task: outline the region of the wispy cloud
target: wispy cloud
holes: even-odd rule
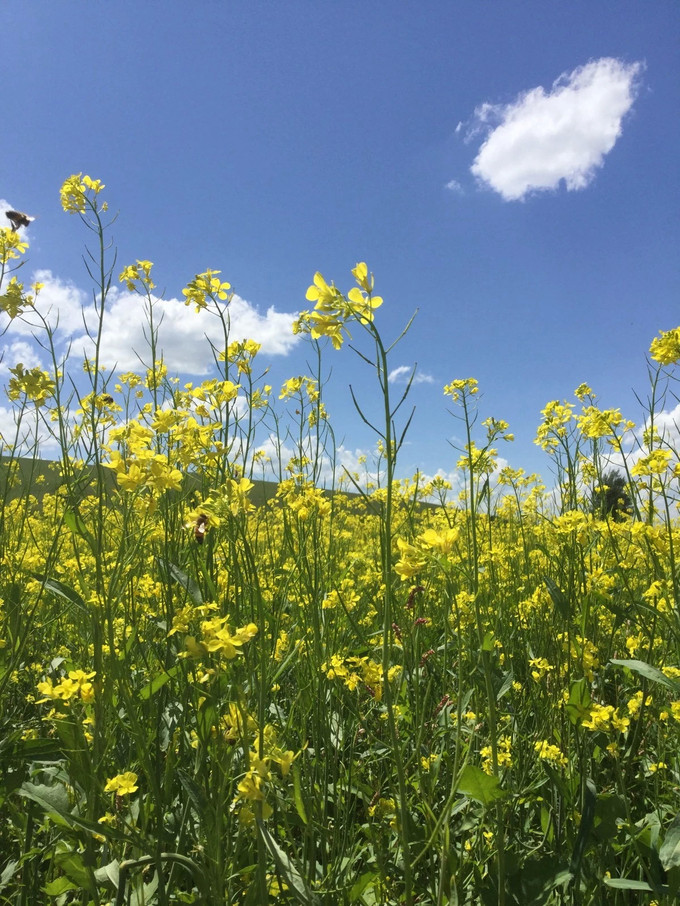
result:
[[[445,188],[455,194],[461,195],[465,193],[462,185],[458,180],[452,179],[445,184]]]
[[[221,322],[208,310],[197,312],[178,298],[158,300],[155,317],[160,323],[158,333],[158,346],[170,371],[202,376],[210,371],[213,363],[210,342],[220,351],[224,344]],[[134,370],[150,363],[148,331],[143,302],[137,295],[115,288],[110,292],[104,317],[101,341],[101,359],[105,365],[118,371]],[[55,338],[62,348],[70,342],[72,355],[92,355],[93,345],[84,324],[94,336],[95,312],[91,299],[80,289],[45,270],[36,272],[34,279],[45,284],[35,305],[55,329]],[[229,306],[231,340],[253,339],[262,345],[262,353],[272,355],[286,355],[299,340],[290,329],[296,314],[277,311],[273,306],[262,312],[254,305],[235,294]],[[7,328],[4,367],[15,365],[14,353],[27,354],[26,345],[35,329],[16,318]]]
[[[390,384],[407,383],[408,380],[413,370],[412,366],[403,365],[396,368],[391,371],[388,376],[388,380]],[[426,383],[431,384],[435,382],[434,377],[424,372],[416,372],[413,380],[413,384],[421,384]]]
[[[623,117],[630,111],[636,96],[643,63],[628,63],[608,57],[591,62],[559,77],[548,91],[539,86],[519,95],[513,102],[503,105],[485,103],[476,109],[471,134],[477,134],[480,129],[488,133],[470,170],[477,179],[497,192],[506,200],[521,200],[532,192],[556,189],[563,180],[568,190],[584,189],[590,182],[621,134]]]

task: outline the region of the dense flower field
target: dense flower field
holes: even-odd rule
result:
[[[215,354],[216,378],[179,388],[156,345],[158,310],[150,261],[138,261],[119,276],[146,306],[150,349],[145,372],[111,375],[98,342],[77,383],[72,364],[57,359],[48,318],[12,272],[27,247],[19,232],[1,229],[3,316],[31,322],[53,359],[52,369],[12,367],[7,392],[16,412],[17,438],[4,438],[0,519],[0,902],[13,905],[58,904],[385,904],[671,904],[680,892],[680,637],[676,505],[680,466],[673,436],[653,421],[674,388],[672,366],[680,357],[680,329],[661,334],[650,347],[651,405],[638,430],[616,410],[599,409],[590,387],[578,387],[574,403],[553,401],[545,408],[536,439],[552,459],[557,485],[549,490],[521,469],[497,468],[498,444],[511,439],[507,423],[490,417],[477,424],[478,385],[474,379],[454,380],[443,390],[467,440],[458,455],[459,486],[395,477],[408,419],[390,395],[388,353],[373,317],[381,302],[365,263],[354,268],[355,287],[345,295],[317,273],[306,297],[315,306],[295,323],[322,359],[343,345],[349,328],[364,340],[383,404],[373,481],[351,475],[335,489],[321,490],[333,442],[319,375],[292,377],[276,395],[256,373],[257,343],[229,337],[229,286],[214,270],[197,275],[184,290],[187,304],[212,309],[224,327],[224,347]],[[101,325],[111,282],[100,181],[76,175],[61,188],[64,209],[82,217],[97,240],[91,260]],[[51,479],[35,478],[29,495],[19,482],[19,439],[48,431],[61,451]],[[290,461],[267,464],[258,437],[284,438],[280,408],[287,406],[294,423],[284,435],[296,448]],[[623,478],[620,500],[607,498],[603,484],[613,462]],[[274,494],[253,502],[270,467],[280,469]]]

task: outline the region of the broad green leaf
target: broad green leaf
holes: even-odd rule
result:
[[[159,558],[159,562],[164,569],[168,572],[171,578],[184,588],[196,606],[202,606],[204,602],[200,588],[194,579],[174,564]]]
[[[138,697],[142,700],[147,700],[158,691],[169,681],[181,673],[182,668],[182,664],[175,664],[174,666],[156,676],[137,693]]]
[[[585,783],[585,792],[584,801],[579,831],[574,848],[570,866],[570,870],[574,877],[578,880],[580,873],[581,862],[593,827],[596,809],[597,799],[596,787],[591,779],[587,779]]]
[[[205,815],[208,809],[208,801],[204,792],[196,783],[184,769],[177,769],[177,775],[179,780],[195,809],[196,813],[199,817]]]
[[[64,758],[64,750],[59,741],[55,739],[19,739],[13,741],[0,750],[0,761],[18,760],[25,761],[43,761],[60,760]]]
[[[642,881],[624,878],[605,878],[604,883],[609,887],[620,889],[638,890],[652,892],[653,888],[646,882]]]
[[[67,511],[64,515],[64,522],[71,532],[84,538],[88,543],[93,552],[96,550],[96,545],[95,540],[88,529],[86,524],[77,512],[73,511]]]
[[[68,794],[64,787],[59,785],[36,785],[26,781],[17,792],[22,796],[36,802],[47,812],[55,814],[70,826],[80,828],[92,833],[125,843],[139,845],[140,841],[137,834],[129,829],[127,834],[109,825],[87,820],[69,811],[69,799]]]
[[[47,883],[43,889],[44,892],[49,896],[55,897],[67,892],[67,891],[80,889],[80,885],[65,876],[61,876]]]
[[[65,600],[74,605],[83,612],[87,612],[88,608],[83,599],[78,593],[59,580],[33,572],[32,577],[43,584],[44,588],[51,593]]]
[[[357,901],[367,889],[370,885],[372,887],[380,883],[380,875],[376,872],[369,871],[362,874],[352,887],[350,893],[350,901],[353,903]]]
[[[572,875],[566,865],[560,863],[556,855],[544,855],[528,859],[519,871],[509,877],[509,884],[514,898],[512,902],[520,903],[524,906],[542,906],[551,901],[550,894],[555,888],[563,886],[572,880]]]
[[[117,859],[114,859],[113,861],[104,866],[94,871],[94,878],[98,884],[104,884],[111,883],[117,890],[119,883],[119,863]]]
[[[678,815],[667,830],[663,843],[659,852],[659,857],[663,868],[667,871],[680,866],[680,815]]]
[[[54,866],[57,867],[80,888],[84,888],[92,892],[93,883],[91,875],[85,865],[83,857],[79,852],[72,850],[71,851],[59,852],[55,853],[52,859]]]
[[[562,591],[552,578],[545,576],[544,579],[553,603],[563,619],[568,620],[570,616],[571,609],[569,600],[565,593]]]
[[[465,795],[487,806],[497,800],[507,796],[507,792],[501,788],[498,777],[487,774],[478,767],[468,764],[460,774],[457,786],[458,790]]]
[[[680,695],[680,682],[668,677],[660,670],[645,662],[635,659],[611,659],[609,663],[616,665],[625,667],[651,681],[665,686],[675,693]]]
[[[65,787],[58,785],[49,786],[43,784],[37,785],[26,781],[19,790],[19,794],[34,801],[41,806],[48,812],[55,812],[62,815],[68,815],[69,811],[69,798]]]
[[[607,793],[598,795],[597,800],[593,832],[596,838],[601,841],[615,839],[619,832],[619,820],[625,818],[626,814],[625,800],[617,794]]]
[[[5,888],[13,876],[15,872],[21,863],[17,860],[8,862],[4,869],[0,875],[0,892]]]
[[[212,732],[213,727],[217,726],[219,717],[214,704],[207,698],[201,705],[197,713],[197,726],[200,738],[205,739],[209,738]]]
[[[497,694],[497,702],[511,689],[514,679],[514,673],[512,669],[509,669],[506,673],[502,684]]]
[[[82,535],[84,536],[87,531],[87,526],[79,514],[74,511],[66,511],[64,515],[64,522],[71,532]]]
[[[66,719],[54,719],[54,726],[58,736],[67,754],[71,769],[79,776],[90,776],[92,768],[90,753],[82,725]]]
[[[582,720],[590,716],[590,706],[592,701],[587,681],[583,678],[571,684],[569,699],[565,706],[565,709],[572,724],[576,725]]]
[[[318,906],[319,898],[313,893],[293,862],[281,847],[276,842],[263,822],[258,820],[257,824],[258,830],[266,847],[276,863],[277,868],[283,879],[288,886],[290,891],[303,906]]]

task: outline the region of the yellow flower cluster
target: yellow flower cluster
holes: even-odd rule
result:
[[[566,767],[568,763],[568,759],[562,752],[558,746],[551,744],[547,740],[537,741],[534,745],[534,749],[540,760],[545,761],[556,767]]]
[[[331,282],[330,286],[319,271],[314,275],[313,284],[307,289],[306,300],[316,303],[313,311],[303,311],[293,325],[293,333],[308,332],[314,340],[326,335],[330,338],[334,348],[339,349],[343,343],[343,329],[347,331],[346,324],[353,319],[364,325],[373,321],[373,311],[383,303],[382,297],[372,295],[374,282],[373,275],[369,274],[366,262],[360,262],[351,271],[358,285],[350,290],[346,297]]]
[[[75,213],[84,214],[87,205],[93,205],[91,196],[97,196],[105,186],[100,180],[93,180],[90,176],[79,173],[71,176],[65,180],[60,190],[60,197],[63,210],[71,214]],[[106,211],[106,203],[101,208]]]
[[[548,453],[553,453],[568,434],[568,426],[572,420],[574,405],[564,402],[552,401],[542,410],[543,422],[538,428],[535,443]]]
[[[145,293],[156,287],[150,275],[153,263],[147,260],[140,260],[138,259],[134,265],[129,265],[123,269],[119,277],[119,282],[124,282],[130,291],[137,291],[137,285],[140,283]]]
[[[8,395],[11,400],[17,400],[23,396],[35,403],[36,407],[44,405],[53,395],[56,388],[55,380],[38,366],[28,370],[25,369],[22,363],[18,363],[14,368],[10,368],[11,377],[9,382]]]
[[[456,379],[445,386],[443,391],[445,396],[450,396],[455,403],[468,398],[479,393],[478,382],[475,378],[468,378],[466,379]]]
[[[0,310],[4,312],[12,319],[23,313],[24,308],[32,307],[34,303],[34,296],[24,293],[24,287],[22,283],[18,281],[16,277],[12,277],[5,292],[0,298]],[[33,284],[34,291],[39,290],[43,284]]]
[[[279,746],[276,730],[269,724],[265,724],[262,736],[263,744],[261,750],[258,743],[248,751],[248,768],[237,785],[237,791],[231,807],[238,811],[239,819],[245,826],[252,826],[258,814],[264,821],[273,815],[273,808],[266,799],[267,790],[273,780],[271,772],[272,764],[278,764],[282,778],[288,775],[296,755],[293,750],[284,750]],[[255,731],[258,726],[254,724]]]
[[[66,677],[54,684],[49,678],[37,684],[37,689],[43,697],[39,700],[39,704],[49,701],[62,701],[67,702],[76,697],[84,703],[94,702],[95,692],[92,680],[96,675],[94,671],[87,673],[81,670],[71,670]]]
[[[27,249],[29,245],[27,241],[21,237],[19,233],[8,227],[0,227],[0,266],[4,267],[8,262],[18,259]]]
[[[248,375],[252,373],[252,361],[261,349],[261,344],[251,339],[247,339],[243,341],[235,341],[229,344],[227,350],[220,353],[218,357],[218,361],[226,361],[236,366],[239,374]]]
[[[240,652],[240,648],[258,634],[258,628],[256,624],[250,623],[232,632],[230,628],[228,617],[215,617],[201,623],[202,641],[198,642],[191,635],[186,638],[186,651],[183,656],[198,656],[209,653],[218,655],[228,660],[234,659]]]
[[[652,359],[663,365],[668,365],[676,363],[680,360],[680,327],[661,333],[660,337],[655,337],[652,341],[650,349],[650,355]]]
[[[582,721],[582,726],[594,732],[602,732],[606,733],[615,732],[625,733],[630,724],[630,717],[620,714],[614,706],[593,703],[590,708],[589,716]]]
[[[207,307],[209,301],[230,301],[229,291],[232,285],[227,282],[222,282],[219,278],[220,271],[209,269],[203,273],[196,275],[194,280],[190,281],[186,288],[182,290],[186,305],[194,304],[197,312]]]
[[[322,664],[321,669],[329,679],[340,679],[349,690],[356,691],[362,683],[376,701],[381,701],[383,692],[381,665],[365,656],[360,657],[352,656],[344,658],[337,654],[331,656],[330,661]],[[388,670],[388,681],[392,683],[401,672],[401,665],[395,665]]]
[[[512,740],[509,735],[505,734],[500,736],[497,742],[497,760],[499,768],[509,768],[513,765],[512,744]],[[482,761],[482,770],[486,773],[491,775],[494,773],[493,758],[493,751],[491,745],[481,747],[480,754]]]
[[[138,775],[132,771],[128,771],[114,776],[107,781],[104,788],[104,792],[111,792],[119,796],[125,796],[130,795],[138,790]]]

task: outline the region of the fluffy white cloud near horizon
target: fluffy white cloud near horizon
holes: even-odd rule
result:
[[[581,190],[590,183],[621,135],[623,118],[630,111],[637,94],[639,78],[644,66],[641,62],[627,63],[614,58],[604,57],[562,74],[547,91],[541,86],[530,89],[508,104],[484,103],[475,110],[473,127],[467,134],[472,137],[482,131],[488,133],[470,170],[481,184],[488,186],[508,201],[521,200],[533,192],[555,190],[563,180],[567,190]]]
[[[194,306],[186,306],[183,299],[160,299],[154,309],[155,322],[158,327],[158,347],[170,372],[202,376],[210,372],[214,361],[210,343],[220,352],[224,344],[223,330],[219,317],[209,310],[195,311]],[[114,286],[108,296],[102,330],[100,358],[103,364],[117,372],[133,370],[150,365],[149,329],[143,298]],[[61,279],[48,270],[38,270],[31,279],[45,284],[36,301],[36,308],[54,329],[55,339],[61,350],[69,344],[73,356],[92,355],[94,347],[92,337],[96,329],[96,312],[92,299],[78,287]],[[256,306],[235,294],[229,305],[230,341],[252,339],[260,343],[264,354],[285,356],[300,339],[292,333],[291,325],[297,314],[277,311],[272,305],[263,314]],[[13,352],[26,351],[36,346],[28,340],[37,328],[17,318],[7,328],[4,365],[14,365]]]

